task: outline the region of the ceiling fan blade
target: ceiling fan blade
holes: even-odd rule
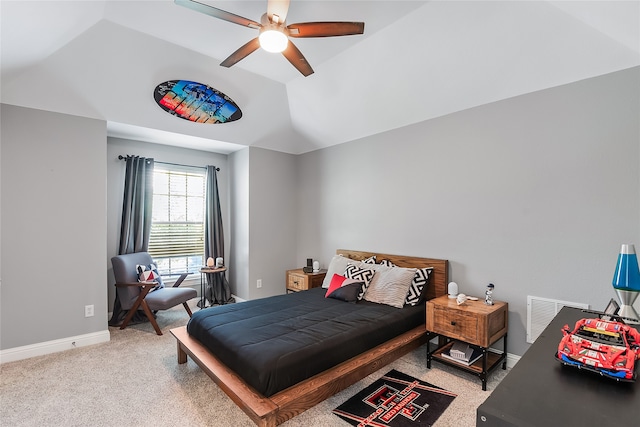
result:
[[[274,23],[273,15],[277,15],[278,17],[277,23],[281,24],[285,22],[289,7],[290,0],[268,0],[267,7],[267,15],[270,21],[270,22]]]
[[[296,46],[289,40],[287,47],[282,53],[291,64],[306,77],[314,73],[313,69],[311,67],[304,56]]]
[[[230,67],[232,66],[247,56],[252,53],[260,47],[259,39],[256,37],[238,49],[222,62],[220,65],[226,67]]]
[[[256,29],[260,29],[261,24],[252,20],[234,14],[193,0],[174,0],[175,4],[215,17],[220,19],[240,25]]]
[[[289,31],[289,36],[302,38],[305,37],[326,37],[352,35],[363,34],[364,30],[364,22],[310,22],[306,23],[297,23],[286,26]]]

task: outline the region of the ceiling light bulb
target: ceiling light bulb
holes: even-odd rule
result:
[[[276,30],[265,30],[260,33],[259,38],[260,46],[265,50],[269,52],[278,53],[284,51],[287,46],[288,42],[288,38],[283,32]]]

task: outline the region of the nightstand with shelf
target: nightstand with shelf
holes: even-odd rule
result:
[[[298,269],[288,270],[286,273],[286,293],[306,290],[317,287],[321,287],[326,274],[328,270],[321,270],[317,272],[305,273],[302,268]]]
[[[506,369],[508,314],[508,303],[494,300],[494,305],[487,305],[482,301],[467,301],[459,306],[456,300],[445,295],[428,301],[427,306],[426,328],[433,339],[437,336],[442,337],[445,344],[433,349],[429,346],[427,353],[427,366],[430,370],[432,359],[477,375],[482,380],[482,389],[486,390],[487,375],[502,362],[502,369]],[[468,366],[446,358],[442,354],[447,352],[455,342],[451,340],[457,340],[480,349],[482,353],[482,357]],[[489,347],[501,339],[503,340],[503,353],[489,352]]]

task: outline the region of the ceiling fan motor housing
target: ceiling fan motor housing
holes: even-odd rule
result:
[[[278,22],[278,16],[274,14],[274,22],[270,21],[266,13],[261,16],[261,23],[262,25],[259,31],[259,36],[260,46],[265,50],[269,52],[278,53],[284,51],[288,43],[288,31],[283,22]]]

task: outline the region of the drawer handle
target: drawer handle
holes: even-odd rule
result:
[[[451,325],[454,326],[456,325],[456,322],[455,321],[451,321]]]

